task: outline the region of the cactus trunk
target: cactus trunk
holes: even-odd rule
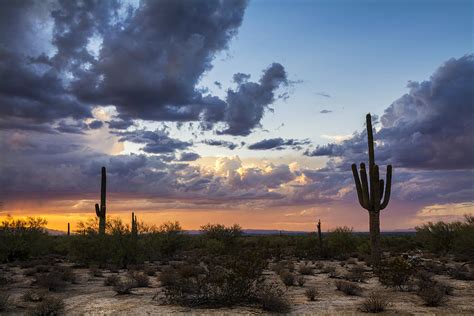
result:
[[[134,212],[132,212],[132,217],[131,232],[132,238],[136,239],[138,235],[137,217],[134,214]]]
[[[102,166],[101,175],[101,192],[100,207],[99,204],[95,204],[96,212],[97,217],[99,217],[99,234],[103,235],[105,234],[106,224],[106,168]]]
[[[318,237],[320,252],[322,249],[322,239],[321,226],[321,222],[322,221],[318,220],[317,229],[318,233]]]
[[[70,223],[68,223],[67,228],[67,236],[70,236]]]
[[[391,190],[392,165],[387,165],[386,181],[379,179],[379,167],[375,163],[374,144],[372,126],[371,115],[367,114],[366,119],[369,161],[368,170],[369,177],[367,177],[367,171],[364,163],[360,163],[360,177],[356,164],[351,165],[356,188],[359,204],[369,212],[369,224],[371,247],[371,252],[372,264],[377,267],[380,263],[380,211],[386,208],[389,202]]]

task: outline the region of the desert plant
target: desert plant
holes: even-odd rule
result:
[[[57,291],[63,290],[66,286],[66,282],[62,279],[62,275],[60,272],[54,271],[53,272],[47,273],[39,274],[35,277],[36,281],[36,284],[44,288],[54,292]]]
[[[360,308],[363,312],[372,313],[379,313],[385,311],[388,305],[388,303],[387,298],[379,293],[375,292],[373,292],[369,294],[369,295],[362,303]]]
[[[317,224],[317,228],[318,240],[319,249],[322,250],[323,246],[322,236],[321,227],[321,220],[319,219]]]
[[[109,276],[105,278],[104,283],[105,286],[114,286],[119,280],[119,279],[118,275],[109,275]]]
[[[445,289],[438,285],[434,285],[432,286],[423,288],[418,291],[417,294],[424,302],[427,306],[435,307],[440,305],[443,303],[445,296]]]
[[[90,276],[95,277],[103,277],[104,275],[103,276],[103,271],[99,268],[95,266],[94,266],[90,268],[89,271]]]
[[[353,296],[357,296],[361,295],[362,291],[362,288],[358,285],[348,281],[341,280],[337,280],[335,283],[337,290],[341,291],[346,294],[349,295]]]
[[[129,273],[129,275],[135,282],[135,286],[138,287],[148,287],[150,283],[149,276],[143,273],[144,272],[133,271]]]
[[[298,276],[297,278],[297,282],[300,287],[304,286],[304,285],[306,281],[305,277],[303,276]]]
[[[121,295],[130,294],[132,289],[135,287],[135,281],[129,278],[124,278],[126,279],[118,279],[113,286],[113,290],[119,295]]]
[[[46,294],[44,291],[28,290],[22,295],[22,299],[27,302],[39,302],[43,300],[46,296]]]
[[[269,312],[278,313],[285,313],[289,312],[291,308],[288,300],[285,295],[284,291],[276,284],[272,283],[273,284],[265,284],[258,289],[257,297],[262,309]]]
[[[95,208],[96,214],[99,219],[99,234],[104,235],[105,235],[106,223],[106,168],[102,166],[101,173],[101,192],[100,207],[99,204],[95,204]]]
[[[59,315],[63,314],[65,306],[65,305],[62,299],[60,298],[50,296],[46,296],[39,304],[35,305],[34,309],[32,310],[31,314],[37,316],[50,316]]]
[[[315,287],[310,287],[305,290],[305,296],[311,301],[315,301],[316,297],[317,297],[318,293]]]
[[[208,224],[201,227],[201,231],[204,237],[209,239],[213,239],[221,241],[226,244],[230,244],[235,242],[237,238],[242,235],[242,229],[239,225],[235,224],[232,226],[227,227],[223,225],[219,224]]]
[[[337,227],[329,233],[325,239],[327,242],[328,249],[331,255],[343,260],[347,258],[350,253],[357,247],[357,240],[356,236],[354,236],[352,228],[345,226],[343,227]]]
[[[304,264],[306,265],[300,265],[299,269],[298,270],[299,273],[303,275],[313,275],[313,268],[311,266]]]
[[[351,165],[356,188],[359,204],[369,212],[369,224],[371,247],[371,256],[372,264],[378,266],[380,262],[380,211],[386,208],[389,202],[391,189],[392,168],[391,164],[387,166],[385,190],[384,187],[384,180],[379,179],[379,167],[375,164],[374,145],[373,136],[371,115],[367,113],[366,122],[368,142],[369,166],[369,180],[368,180],[364,162],[360,164],[360,178],[358,173],[356,164]]]
[[[156,267],[152,266],[146,266],[143,270],[145,274],[147,274],[149,276],[154,276],[156,275],[156,271],[157,271]]]
[[[344,276],[344,278],[350,281],[361,282],[365,281],[367,278],[366,273],[365,275],[365,270],[364,266],[360,265],[353,265]]]
[[[327,265],[324,265],[321,269],[322,273],[332,273],[336,271],[336,267],[331,265],[325,264]]]
[[[282,272],[284,273],[280,274],[280,277],[283,283],[287,286],[293,286],[295,282],[295,276],[293,273],[289,272]]]
[[[382,284],[386,286],[398,288],[399,290],[403,290],[409,284],[410,278],[412,278],[416,272],[414,268],[407,260],[402,257],[395,257],[387,262],[383,263],[379,268],[378,272],[379,280]]]
[[[449,270],[449,275],[455,279],[460,280],[474,280],[474,270],[470,270],[467,265],[463,264],[456,264],[454,267]]]

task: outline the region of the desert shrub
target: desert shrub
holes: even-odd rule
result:
[[[157,271],[156,267],[152,266],[146,266],[143,270],[146,275],[150,276],[154,276],[156,275],[156,271]]]
[[[383,262],[379,268],[378,274],[379,280],[383,285],[390,287],[394,287],[402,290],[409,284],[410,278],[412,278],[416,271],[412,265],[408,261],[402,257],[396,257],[386,262]]]
[[[61,278],[61,280],[72,283],[77,283],[77,276],[74,272],[72,268],[68,267],[60,266],[58,266],[54,268],[54,272],[60,274]]]
[[[352,251],[357,247],[357,237],[353,233],[353,229],[345,226],[343,227],[338,227],[329,233],[327,237],[325,238],[327,242],[330,254],[335,257],[340,258],[347,258]]]
[[[65,305],[62,299],[60,298],[49,296],[45,296],[42,301],[34,307],[31,313],[32,315],[39,316],[48,316],[59,315],[63,314],[65,306]]]
[[[135,281],[129,278],[124,278],[126,279],[120,279],[116,280],[115,284],[113,285],[113,289],[117,294],[121,295],[130,294],[132,289],[135,287]]]
[[[54,272],[40,274],[36,275],[35,280],[37,285],[48,290],[53,292],[62,290],[66,287],[66,283],[63,279],[61,273],[57,271],[52,271]]]
[[[117,275],[109,275],[109,276],[105,278],[104,283],[105,286],[114,286],[119,280],[119,276]]]
[[[135,286],[138,287],[148,287],[150,283],[149,276],[141,272],[135,271],[133,271],[129,273],[130,278],[134,280],[135,282]]]
[[[266,261],[260,256],[249,252],[232,255],[211,257],[205,260],[207,262],[202,274],[196,276],[184,277],[178,271],[169,269],[162,272],[160,276],[160,280],[165,288],[164,291],[168,301],[182,305],[191,306],[208,306],[212,307],[225,306],[230,306],[248,301],[256,297],[256,285],[260,282],[263,269],[266,265]]]
[[[346,262],[348,264],[356,264],[357,262],[356,258],[352,257],[351,258],[347,259]],[[351,254],[351,256],[352,256],[355,254]]]
[[[89,270],[89,272],[90,276],[95,277],[104,277],[103,272],[100,268],[96,267],[91,267]]]
[[[39,302],[43,300],[47,295],[47,293],[43,291],[33,290],[28,290],[22,295],[22,299],[26,302]]]
[[[346,274],[345,273],[344,278],[350,281],[361,282],[365,281],[367,278],[366,273],[365,275],[365,270],[364,266],[360,265],[354,265],[354,266],[350,268]]]
[[[379,313],[385,311],[388,305],[388,301],[386,297],[385,297],[379,293],[375,292],[373,292],[369,294],[369,296],[362,302],[361,306],[361,310],[364,312],[371,313]]]
[[[47,222],[46,220],[40,217],[28,217],[25,219],[15,219],[9,215],[0,223],[0,262],[11,262],[17,260],[27,260],[34,257],[38,257],[47,254],[51,249],[52,245],[51,240],[48,236],[45,229]]]
[[[316,261],[314,265],[315,269],[316,269],[320,270],[324,268],[324,264],[322,262],[318,261],[317,262]]]
[[[257,292],[257,298],[263,310],[275,313],[285,313],[289,312],[291,308],[288,300],[283,290],[275,283],[269,284],[264,284],[260,286]]]
[[[220,241],[227,245],[234,243],[242,234],[242,229],[239,225],[235,224],[232,226],[227,227],[223,225],[219,224],[208,224],[201,227],[201,232],[203,233],[203,237],[208,239],[212,239]]]
[[[336,271],[336,267],[331,265],[327,265],[329,264],[326,265],[325,264],[321,270],[323,273],[332,273]]]
[[[10,297],[8,293],[0,292],[0,311],[4,311],[8,308],[9,302],[9,297]]]
[[[315,301],[316,297],[317,297],[318,293],[315,287],[310,287],[305,290],[305,296],[311,301]]]
[[[288,271],[287,271],[280,273],[280,277],[283,283],[287,286],[293,286],[295,282],[295,275],[292,273]]]
[[[306,281],[305,277],[304,276],[300,276],[298,277],[297,278],[297,282],[300,287],[304,286],[304,285]]]
[[[300,265],[299,269],[298,270],[299,273],[303,275],[313,275],[313,268],[311,266],[304,264],[306,265]]]
[[[23,275],[26,276],[34,276],[36,273],[36,269],[34,268],[27,268],[29,269],[25,269],[23,272]]]
[[[342,280],[337,280],[335,283],[337,290],[341,291],[346,294],[348,295],[355,296],[361,295],[362,291],[362,288],[358,285],[354,283]]]
[[[443,303],[445,296],[445,289],[442,287],[438,285],[434,285],[432,286],[423,288],[418,291],[417,294],[424,302],[427,306],[431,306],[433,307],[441,305]]]
[[[455,279],[460,280],[474,280],[474,271],[470,270],[467,265],[457,264],[454,267],[449,270],[449,275]]]
[[[450,223],[446,223],[441,221],[434,223],[430,222],[416,228],[416,237],[419,242],[430,251],[443,254],[446,253],[451,253],[468,258],[474,257],[474,247],[471,246],[474,244],[474,216],[466,215],[464,222],[458,221]]]

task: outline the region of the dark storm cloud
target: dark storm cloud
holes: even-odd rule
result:
[[[219,133],[225,134],[245,136],[251,133],[252,129],[259,126],[264,113],[275,98],[274,92],[282,85],[288,84],[286,71],[282,65],[278,63],[274,63],[265,70],[258,83],[242,81],[237,81],[238,85],[236,91],[228,90],[226,99],[227,105],[224,121],[228,127]]]
[[[172,153],[178,150],[183,150],[193,145],[189,142],[182,141],[178,139],[171,138],[166,130],[158,130],[154,131],[140,130],[135,131],[130,131],[120,132],[114,133],[118,136],[120,136],[119,141],[123,142],[127,141],[140,144],[145,144],[145,147],[141,148],[144,152],[158,154],[168,153]]]
[[[373,135],[378,142],[376,146],[376,159],[381,163],[392,163],[398,167],[430,169],[468,169],[474,166],[474,55],[467,55],[458,59],[450,59],[435,72],[428,81],[418,82],[412,82],[408,84],[409,92],[391,104],[385,111],[381,118],[381,129]],[[354,134],[352,138],[343,142],[339,145],[331,144],[318,148],[313,152],[308,151],[308,155],[314,155],[343,156],[343,165],[366,160],[365,155],[367,146],[366,141],[366,131]]]
[[[265,111],[274,100],[274,92],[282,84],[288,84],[283,66],[275,63],[268,68],[258,83],[248,82],[249,75],[238,73],[233,76],[238,89],[228,91],[225,101],[209,94],[207,88],[197,89],[196,85],[204,73],[212,68],[212,61],[217,53],[228,48],[229,41],[234,37],[240,27],[247,4],[246,0],[218,1],[142,1],[136,7],[117,1],[91,1],[77,2],[60,0],[56,2],[4,1],[0,4],[3,9],[0,37],[6,44],[1,47],[0,76],[10,79],[0,84],[0,100],[3,104],[0,114],[3,118],[25,118],[36,124],[68,118],[79,120],[92,117],[91,106],[114,105],[119,116],[109,123],[109,127],[117,129],[130,127],[132,121],[138,119],[153,121],[198,121],[201,128],[205,130],[213,129],[216,123],[222,123],[225,127],[220,134],[247,135],[259,125]],[[36,26],[38,21],[47,26],[40,29]]]
[[[180,153],[179,161],[194,161],[200,158],[201,156],[199,154],[191,152]]]
[[[88,126],[90,129],[98,129],[102,127],[103,126],[103,122],[99,120],[95,120],[88,124]]]
[[[234,150],[239,145],[232,142],[219,140],[215,140],[207,139],[209,140],[204,140],[203,143],[210,146],[216,146],[225,147],[231,150]]]
[[[300,150],[302,145],[306,145],[310,143],[310,141],[306,139],[304,140],[289,139],[275,138],[270,139],[265,139],[261,141],[255,143],[248,146],[249,149],[256,150],[263,150],[274,149],[281,150],[289,147],[295,150]]]
[[[331,110],[324,109],[319,112],[322,114],[328,114],[334,112]]]
[[[313,150],[306,150],[303,155],[310,156],[338,156],[342,155],[343,151],[340,145],[335,144],[331,143],[326,145],[320,146],[319,145]]]

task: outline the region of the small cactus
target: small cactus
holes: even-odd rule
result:
[[[70,236],[70,223],[68,223],[67,226],[67,236]]]
[[[132,213],[132,217],[131,232],[133,238],[136,238],[138,236],[138,232],[137,219],[136,214],[135,216],[133,211]]]
[[[392,166],[388,164],[387,168],[385,188],[383,179],[379,179],[379,167],[375,164],[374,149],[371,115],[367,113],[366,120],[368,143],[369,165],[369,181],[367,175],[366,168],[364,163],[360,163],[360,178],[358,173],[356,164],[351,165],[359,202],[361,206],[369,212],[369,223],[371,247],[371,251],[372,263],[377,267],[380,262],[380,211],[386,208],[389,202],[391,190]]]
[[[321,222],[319,218],[317,225],[317,229],[318,235],[319,247],[321,251],[322,249],[322,239],[321,226]]]
[[[99,204],[95,204],[95,208],[97,217],[99,217],[99,234],[103,235],[105,234],[106,222],[106,168],[102,166],[101,175],[101,192],[100,207]]]

